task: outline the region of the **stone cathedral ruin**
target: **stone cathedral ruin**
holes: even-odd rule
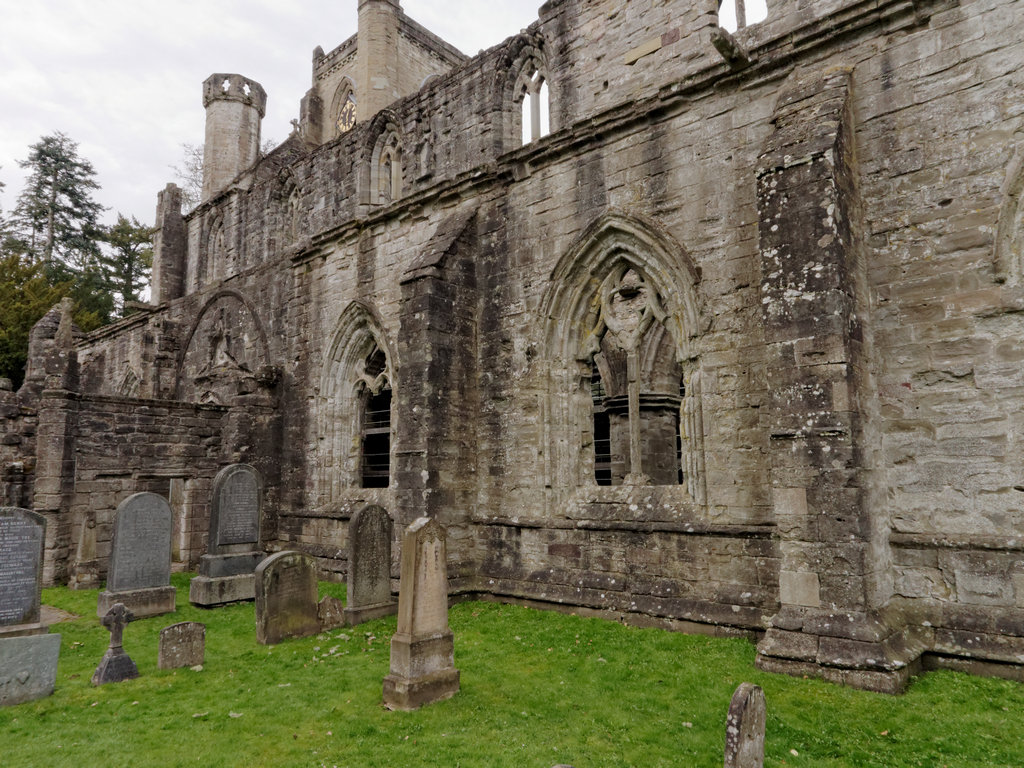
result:
[[[207,551],[212,480],[229,463],[252,464],[264,479],[263,551],[299,550],[335,579],[347,572],[349,520],[370,504],[394,518],[393,577],[397,577],[400,531],[422,516],[446,526],[451,592],[577,610],[691,631],[743,634],[757,640],[759,666],[894,693],[920,668],[948,667],[1021,678],[1024,668],[1024,6],[1014,0],[769,0],[767,19],[729,33],[719,26],[719,0],[549,0],[528,29],[470,58],[408,18],[397,0],[358,0],[359,34],[312,58],[312,82],[290,138],[264,157],[258,148],[266,95],[259,84],[238,74],[213,74],[202,86],[206,123],[203,200],[186,214],[173,184],[159,194],[152,303],[114,325],[82,337],[58,307],[33,330],[30,366],[20,392],[0,391],[1,504],[26,507],[47,518],[44,580],[94,588],[107,576],[114,511],[132,493],[156,492],[171,503],[173,561],[192,570]]]

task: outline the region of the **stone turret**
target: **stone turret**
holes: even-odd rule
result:
[[[261,121],[265,114],[267,95],[260,84],[241,75],[216,73],[210,76],[203,84],[203,102],[206,112],[205,147],[204,151],[202,201],[206,201],[221,191],[242,172],[251,167],[259,159]]]
[[[399,54],[399,29],[402,12],[399,0],[358,0],[358,44],[356,54],[356,111],[358,120],[367,120],[402,96],[400,89]]]

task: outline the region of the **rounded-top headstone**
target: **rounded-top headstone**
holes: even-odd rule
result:
[[[107,591],[116,592],[167,586],[170,582],[171,562],[172,515],[168,501],[155,493],[143,492],[134,494],[123,501],[116,510],[109,571],[107,581]]]
[[[381,506],[369,505],[359,510],[352,518],[349,527],[348,608],[355,608],[391,602],[390,574],[391,570],[391,547],[393,528],[392,519]]]
[[[38,623],[40,618],[40,601],[43,552],[46,520],[43,516],[29,510],[15,507],[0,507],[0,627],[5,626]]]
[[[259,540],[259,528],[262,509],[262,479],[258,471],[250,465],[235,464],[223,468],[214,479],[211,512],[209,550],[211,554],[222,554],[226,548],[242,544],[255,549]]]

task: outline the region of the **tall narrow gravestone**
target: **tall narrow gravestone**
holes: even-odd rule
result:
[[[208,553],[200,558],[199,575],[190,583],[190,602],[203,607],[211,607],[255,598],[254,570],[264,555],[259,549],[259,537],[262,508],[262,480],[256,469],[248,465],[236,464],[223,468],[214,479],[210,523]]]
[[[173,612],[175,608],[176,590],[170,585],[172,513],[168,501],[154,493],[143,492],[132,495],[120,504],[116,511],[106,591],[99,593],[97,615],[103,618],[116,603],[122,603],[138,618]]]
[[[727,722],[724,767],[729,768],[764,768],[764,746],[766,719],[766,705],[763,691],[759,686],[749,683],[742,683],[734,693],[731,701]]]
[[[6,637],[45,633],[46,627],[40,623],[40,602],[42,565],[45,529],[45,518],[35,512],[13,507],[0,507],[0,638]]]
[[[15,705],[50,695],[54,691],[61,638],[60,634],[45,634],[47,628],[40,621],[41,574],[46,518],[29,510],[11,507],[0,507],[0,706]]]
[[[452,633],[448,625],[447,561],[444,529],[434,520],[420,517],[406,531],[403,536],[397,631],[391,640],[390,674],[383,679],[383,696],[385,707],[396,710],[414,710],[425,704],[449,698],[459,690],[459,672],[454,666]]]
[[[361,509],[353,516],[349,525],[349,547],[347,601],[345,610],[346,624],[353,625],[395,613],[398,605],[392,598],[390,577],[391,569],[391,546],[393,527],[392,519],[382,507],[370,505]]]
[[[321,629],[318,614],[316,567],[312,557],[296,552],[286,551],[274,554],[261,562],[256,568],[256,617],[257,641],[262,644],[276,644],[287,638],[303,637],[318,633]]]

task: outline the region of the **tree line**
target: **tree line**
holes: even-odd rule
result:
[[[60,132],[42,138],[30,147],[27,159],[17,163],[29,172],[24,187],[8,216],[0,209],[0,377],[11,379],[16,388],[24,377],[30,328],[65,295],[74,299],[73,319],[81,331],[89,331],[127,315],[148,283],[152,264],[152,229],[132,217],[118,213],[116,223],[108,227],[98,220],[105,208],[93,198],[99,187],[93,165],[79,155],[77,142]]]

